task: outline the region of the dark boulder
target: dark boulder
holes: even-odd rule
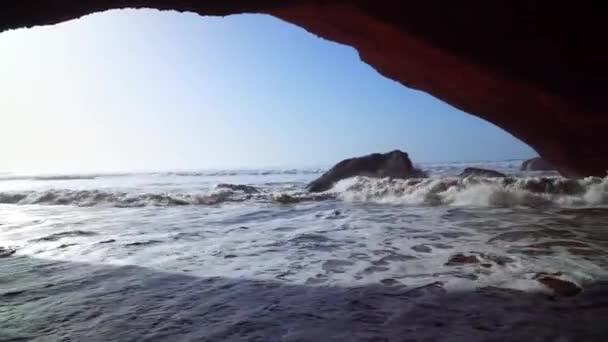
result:
[[[506,175],[500,172],[494,170],[478,168],[470,167],[469,168],[465,168],[463,172],[458,176],[460,177],[475,176],[482,177],[506,177]]]
[[[476,264],[480,263],[480,260],[474,255],[469,255],[469,256],[462,254],[459,253],[454,255],[450,257],[447,263],[444,264],[447,266],[455,266],[469,264]]]
[[[337,182],[344,179],[356,176],[362,176],[382,178],[382,177],[403,178],[427,177],[425,173],[415,168],[409,158],[408,154],[399,150],[395,150],[384,154],[376,153],[364,156],[347,159],[340,162],[334,166],[320,177],[308,185],[307,188],[310,192],[320,192],[328,190]]]
[[[523,162],[521,166],[521,171],[552,171],[556,170],[556,168],[548,162],[542,158],[541,157],[537,157],[535,158],[529,159]]]
[[[535,279],[547,287],[553,290],[557,295],[565,297],[570,297],[579,294],[582,290],[578,285],[570,281],[561,279],[554,276],[548,275],[544,273],[540,273],[535,276]],[[561,275],[561,273],[557,273],[556,275]]]

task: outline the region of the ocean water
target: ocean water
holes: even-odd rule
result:
[[[323,169],[253,170],[67,175],[33,175],[4,173],[0,175],[0,341],[533,341],[606,341],[608,336],[608,178],[565,180],[552,173],[522,173],[517,170],[521,160],[499,162],[422,164],[432,177],[422,180],[398,180],[357,177],[342,181],[327,193],[308,194],[303,187],[322,173]],[[455,177],[465,166],[481,166],[509,173],[507,179],[465,178]],[[581,292],[570,296],[538,281],[548,274]]]

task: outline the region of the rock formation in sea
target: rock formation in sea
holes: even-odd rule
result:
[[[537,157],[535,158],[529,159],[523,162],[520,169],[523,171],[551,171],[556,170],[554,166],[542,158],[541,157]]]
[[[388,1],[240,0],[206,1],[184,0],[127,0],[121,1],[91,0],[87,1],[22,0],[1,2],[0,7],[0,32],[10,29],[57,23],[92,13],[119,8],[150,8],[193,12],[203,15],[226,15],[242,13],[256,13],[269,14],[302,27],[314,34],[356,48],[361,59],[383,75],[412,88],[424,91],[460,109],[484,119],[506,130],[532,147],[546,160],[567,176],[605,176],[608,169],[608,145],[605,140],[608,124],[605,81],[608,77],[608,46],[605,42],[605,12],[590,4],[548,1],[477,1],[469,5],[454,1]]]
[[[379,177],[405,178],[426,177],[425,173],[415,168],[409,158],[408,154],[399,150],[395,150],[384,154],[379,153],[375,153],[360,157],[350,158],[342,161],[338,163],[320,177],[308,185],[307,188],[310,192],[320,192],[328,190],[337,182],[344,179],[356,176]]]
[[[477,176],[480,177],[488,177],[492,178],[499,177],[506,177],[506,175],[505,174],[494,170],[479,168],[471,167],[469,167],[464,169],[462,173],[459,174],[459,177]]]

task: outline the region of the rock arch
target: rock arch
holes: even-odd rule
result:
[[[604,25],[605,11],[583,1],[576,4],[543,0],[483,1],[402,0],[398,1],[244,0],[203,1],[191,0],[21,0],[3,2],[0,6],[0,31],[38,25],[53,24],[96,12],[120,8],[153,8],[163,10],[191,11],[203,15],[226,15],[240,13],[266,13],[298,25],[319,36],[352,46],[357,49],[362,60],[375,68],[380,73],[409,87],[425,91],[459,108],[500,126],[531,146],[567,176],[605,176],[608,169],[608,143],[604,137],[608,130],[607,103],[603,98],[608,88],[608,54]]]

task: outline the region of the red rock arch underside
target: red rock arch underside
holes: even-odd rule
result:
[[[607,52],[604,20],[607,11],[582,2],[526,1],[445,1],[441,0],[361,1],[218,0],[214,1],[186,0],[20,0],[1,2],[0,7],[0,32],[10,29],[57,23],[108,9],[129,8],[152,8],[164,10],[190,11],[203,15],[225,15],[241,13],[266,13],[298,25],[319,36],[352,46],[358,50],[362,60],[375,68],[380,73],[409,87],[425,91],[463,110],[496,124],[536,149],[540,155],[557,166],[564,175],[576,177],[592,175],[604,176],[608,167],[608,120],[605,114],[607,105],[603,97],[608,79]]]

